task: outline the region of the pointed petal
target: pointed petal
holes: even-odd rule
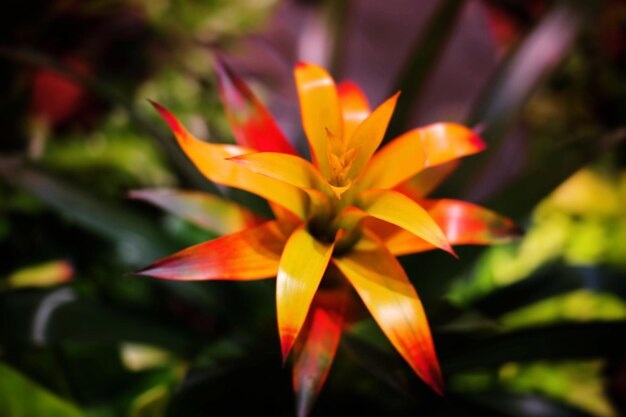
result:
[[[394,110],[400,93],[397,93],[390,98],[373,111],[372,114],[359,125],[347,144],[347,149],[358,148],[355,158],[349,171],[349,177],[354,178],[359,175],[381,143]]]
[[[196,191],[187,191],[162,188],[164,189],[151,189],[135,190],[128,193],[131,198],[148,202],[157,206],[172,214],[183,218],[201,227],[222,235],[238,232],[259,223],[259,217],[243,207],[237,204],[208,193]]]
[[[445,199],[443,200],[433,200],[422,202],[425,208],[441,228],[451,245],[485,245],[506,243],[522,235],[520,228],[513,221],[490,210],[470,203],[454,200]],[[436,247],[403,229],[387,224],[369,222],[367,227],[383,240],[388,249],[396,256],[436,249]]]
[[[343,256],[332,260],[351,283],[378,324],[389,340],[416,373],[437,393],[443,394],[443,381],[430,330],[422,304],[414,288],[397,260],[387,251],[382,243],[373,237],[365,235],[352,251]]]
[[[456,256],[445,236],[437,224],[424,208],[409,198],[395,191],[377,190],[372,190],[364,192],[360,196],[360,207],[371,216],[390,223],[400,227],[436,246]]]
[[[231,161],[235,162],[255,173],[269,177],[281,181],[299,188],[323,190],[326,186],[327,182],[313,165],[304,159],[296,156],[276,153],[263,152],[242,155],[231,159]]]
[[[296,345],[296,358],[293,369],[293,384],[296,395],[298,417],[307,417],[325,382],[337,350],[343,326],[346,302],[347,297],[345,291],[332,291],[326,290],[318,292],[312,304],[308,317],[308,324],[301,337],[302,343]]]
[[[435,221],[439,224],[452,244],[468,244],[485,245],[509,242],[513,239],[521,236],[522,231],[513,221],[490,210],[467,202],[449,199],[424,201],[424,206]]]
[[[294,72],[300,105],[303,127],[309,142],[314,162],[326,178],[330,178],[329,157],[329,142],[331,138],[338,141],[343,137],[339,99],[334,82],[330,75],[322,68],[313,64],[305,63],[298,63]]]
[[[412,130],[393,140],[376,154],[365,169],[362,180],[363,187],[385,189],[391,188],[427,168],[436,165],[481,151],[486,148],[484,142],[471,130],[461,125],[452,123],[438,123],[424,127]]]
[[[421,172],[396,186],[394,190],[406,195],[414,200],[421,200],[424,198],[434,190],[459,166],[459,160],[453,160],[442,164],[427,168]]]
[[[159,261],[138,272],[136,274],[160,278],[178,280],[252,280],[272,277],[277,274],[281,252],[285,244],[286,238],[274,220],[251,229],[218,238],[186,249]]]
[[[215,63],[220,97],[225,109],[228,120],[236,140],[239,145],[264,152],[276,152],[296,155],[297,153],[285,137],[270,113],[256,97],[244,81],[237,76],[234,72],[223,60],[216,56]]]
[[[339,98],[342,112],[343,124],[343,138],[348,143],[356,129],[370,114],[371,110],[367,99],[365,95],[358,85],[350,81],[346,81],[339,84],[338,89]]]
[[[308,233],[306,227],[302,224],[288,239],[281,257],[277,280],[277,314],[279,334],[281,341],[283,360],[286,359],[301,329],[307,315],[312,300],[327,267],[334,245],[321,243]]]
[[[267,177],[256,174],[226,159],[253,152],[251,149],[230,145],[218,145],[205,142],[198,139],[191,135],[171,113],[157,103],[152,103],[169,125],[175,135],[179,145],[201,173],[209,179],[221,184],[246,190],[281,205],[302,219],[306,217],[307,195],[294,187]]]

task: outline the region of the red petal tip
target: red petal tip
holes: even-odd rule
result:
[[[443,249],[450,254],[455,258],[458,260],[459,259],[460,259],[459,257],[450,244],[448,243]]]
[[[283,367],[285,366],[290,353],[295,341],[294,335],[290,332],[288,333],[284,333],[281,339],[281,343],[282,363]]]
[[[435,393],[442,397],[445,397],[444,386],[443,381],[440,376],[439,376],[436,381],[431,387]]]
[[[147,100],[152,104],[169,126],[172,131],[177,135],[181,135],[181,137],[186,137],[183,135],[184,129],[180,123],[172,113],[164,107],[158,103],[151,100]]]
[[[472,144],[478,151],[482,151],[486,149],[487,145],[483,140],[478,134],[472,136],[471,141]]]

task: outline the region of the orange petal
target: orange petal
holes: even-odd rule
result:
[[[327,181],[321,175],[317,169],[309,162],[302,158],[296,156],[277,153],[265,152],[259,152],[242,155],[231,159],[233,161],[258,174],[272,178],[303,189],[313,189],[322,190],[326,188]]]
[[[441,228],[451,245],[486,245],[504,243],[508,242],[520,236],[522,232],[513,221],[494,212],[471,203],[455,200],[444,199],[427,201],[423,202],[425,208]],[[367,227],[374,232],[382,239],[389,250],[396,256],[436,249],[433,245],[400,228],[381,223],[368,222]]]
[[[259,226],[193,246],[157,262],[138,272],[136,274],[160,278],[178,280],[253,280],[271,277],[277,275],[281,251],[285,244],[286,237],[281,231],[275,221],[269,221]]]
[[[157,103],[152,103],[169,125],[175,135],[179,145],[204,176],[211,180],[221,184],[246,190],[283,206],[301,219],[306,217],[306,209],[308,202],[306,194],[297,188],[284,183],[252,172],[226,159],[253,152],[253,150],[232,145],[218,145],[205,142],[198,139],[191,135],[171,113]]]
[[[296,155],[297,153],[285,137],[270,113],[256,97],[244,81],[240,79],[226,63],[217,56],[215,62],[220,98],[225,108],[227,117],[237,143],[242,146],[265,152],[278,152]]]
[[[145,201],[153,204],[176,216],[181,217],[201,227],[216,232],[219,236],[240,231],[259,223],[259,217],[243,207],[237,204],[208,193],[196,191],[185,191],[173,189],[146,189],[132,191],[128,194],[132,198]]]
[[[380,241],[366,234],[358,244],[347,255],[332,259],[355,289],[378,324],[389,340],[416,373],[434,390],[439,394],[443,394],[443,381],[430,330],[422,304],[414,288],[399,263]]]
[[[395,191],[379,190],[371,190],[365,192],[360,195],[360,207],[372,217],[382,220],[400,227],[423,239],[437,247],[442,249],[456,256],[441,229],[424,208],[409,198]]]
[[[341,118],[341,113],[338,95],[334,82],[330,75],[322,68],[313,64],[305,63],[298,63],[294,72],[300,105],[303,127],[308,140],[315,165],[319,168],[324,177],[329,178],[331,173],[329,165],[329,140],[341,141],[343,136]]]
[[[365,95],[358,85],[349,81],[345,81],[338,85],[338,93],[342,112],[343,124],[343,137],[346,142],[349,142],[358,125],[370,115],[371,110],[367,99]]]
[[[321,243],[308,233],[307,228],[303,225],[294,231],[287,241],[281,258],[277,279],[277,289],[276,293],[278,326],[283,359],[286,360],[306,318],[312,300],[327,267],[334,245]]]
[[[352,178],[356,177],[361,172],[383,140],[386,130],[394,110],[400,93],[397,93],[390,98],[373,111],[371,115],[360,124],[350,139],[347,143],[347,149],[358,149],[348,175]]]
[[[362,180],[364,188],[379,188],[386,189],[391,188],[427,168],[436,165],[481,151],[485,148],[484,142],[471,130],[461,125],[452,123],[439,123],[412,130],[393,140],[387,145],[374,155],[364,172]]]
[[[296,344],[296,358],[293,369],[293,385],[296,393],[297,411],[297,417],[304,417],[308,415],[327,377],[338,347],[343,325],[346,302],[346,295],[344,291],[332,291],[326,290],[317,292],[308,316],[308,322],[305,332],[301,337],[302,343]]]
[[[418,174],[397,185],[394,189],[399,192],[408,196],[414,200],[421,200],[438,187],[459,165],[459,160],[453,160],[442,164],[427,168]]]

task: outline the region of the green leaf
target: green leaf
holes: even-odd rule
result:
[[[596,292],[605,292],[614,294],[626,300],[626,278],[624,273],[620,271],[601,267],[568,267],[559,263],[545,268],[527,278],[510,285],[497,289],[481,299],[477,300],[468,307],[479,311],[483,314],[492,317],[498,317],[515,310],[557,295],[583,288]]]
[[[73,405],[49,392],[23,376],[16,371],[5,364],[0,363],[0,415],[14,417],[30,417],[34,416],[57,417],[82,417],[86,415]]]
[[[0,157],[0,178],[13,185],[24,189],[35,195],[44,203],[73,221],[116,244],[121,257],[130,264],[143,266],[152,260],[162,257],[175,250],[170,240],[150,223],[143,218],[139,214],[112,202],[99,200],[86,192],[27,166],[19,160],[4,157]]]

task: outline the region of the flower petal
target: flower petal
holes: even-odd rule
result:
[[[414,288],[399,263],[385,248],[382,242],[366,234],[351,252],[341,257],[333,258],[335,264],[351,283],[382,330],[393,345],[416,373],[434,390],[439,394],[443,394],[443,381],[430,330],[422,304]]]
[[[256,97],[244,81],[237,76],[234,72],[223,60],[216,56],[215,63],[220,97],[225,109],[228,120],[236,140],[239,145],[264,152],[276,152],[296,155],[297,153],[285,137],[270,113]]]
[[[296,359],[293,368],[293,384],[296,395],[298,417],[304,417],[308,415],[327,377],[338,347],[343,325],[347,297],[345,291],[334,291],[326,290],[317,292],[308,316],[308,324],[301,337],[302,343],[296,344]]]
[[[303,127],[309,142],[314,163],[326,178],[330,178],[329,155],[329,141],[333,138],[337,141],[341,141],[343,136],[341,118],[341,113],[338,95],[333,79],[324,69],[316,65],[307,63],[298,63],[294,72],[300,105]]]
[[[251,149],[230,145],[218,145],[205,142],[198,139],[191,135],[171,113],[157,103],[152,103],[169,125],[175,135],[179,145],[204,176],[211,180],[221,184],[246,190],[283,206],[301,219],[306,217],[307,195],[297,188],[262,175],[256,174],[226,159],[253,152]]]
[[[373,111],[356,129],[354,133],[347,143],[347,150],[355,148],[357,152],[348,173],[352,179],[359,175],[381,143],[383,139],[398,99],[400,93],[397,93],[390,98]]]
[[[222,235],[237,232],[258,224],[259,216],[237,204],[208,193],[196,191],[187,191],[162,188],[164,189],[151,189],[135,190],[128,193],[131,198],[149,202],[176,216],[181,217],[201,227]]]
[[[486,245],[504,243],[511,241],[521,235],[521,230],[513,221],[490,210],[470,203],[456,200],[443,199],[422,202],[425,208],[441,228],[451,245]],[[383,240],[388,249],[396,256],[436,249],[436,247],[403,229],[386,224],[370,222],[367,227]]]
[[[371,110],[367,98],[359,86],[352,82],[348,81],[344,81],[338,85],[338,93],[342,112],[343,124],[343,137],[346,142],[349,142],[355,130],[370,114]]]
[[[285,245],[286,237],[280,229],[275,221],[269,221],[259,226],[193,246],[161,260],[136,273],[136,274],[166,279],[181,280],[253,280],[271,277],[277,275],[281,251]]]
[[[386,189],[391,188],[427,168],[452,160],[481,151],[486,148],[484,142],[471,130],[461,125],[452,123],[439,123],[412,130],[393,140],[374,155],[364,172],[362,180],[364,188],[375,188]]]
[[[276,294],[278,327],[281,344],[283,360],[287,358],[292,347],[303,325],[313,298],[326,269],[335,244],[323,244],[310,235],[305,226],[301,225],[288,239],[281,257],[277,280],[277,289]]]
[[[360,195],[360,207],[372,217],[391,223],[404,229],[434,245],[456,256],[445,236],[440,228],[424,208],[409,198],[395,191],[381,190],[371,190],[365,192]]]
[[[313,165],[304,159],[296,156],[277,153],[265,152],[247,154],[231,158],[231,161],[235,162],[255,173],[269,177],[303,189],[311,189],[323,190],[326,186],[327,182]]]

